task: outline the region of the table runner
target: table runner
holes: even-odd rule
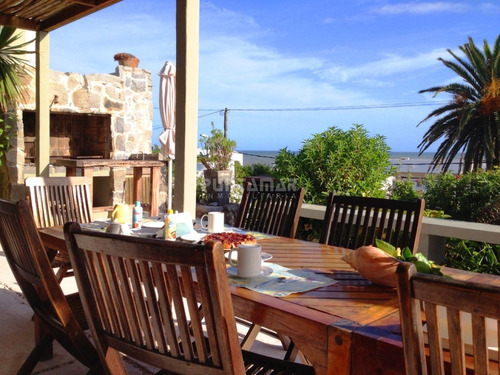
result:
[[[297,269],[291,269],[272,263],[266,262],[264,265],[272,269],[272,273],[253,278],[244,278],[236,276],[236,271],[234,267],[229,267],[228,272],[229,283],[235,286],[248,288],[257,292],[277,297],[284,297],[294,293],[298,293],[312,290],[318,288],[335,284],[337,280],[320,275],[312,271]]]

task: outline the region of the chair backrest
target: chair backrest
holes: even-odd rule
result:
[[[498,371],[498,349],[490,351],[488,347],[498,347],[500,320],[500,287],[486,285],[426,274],[417,273],[415,265],[408,262],[403,262],[397,268],[398,293],[405,362],[407,374],[415,375],[431,373],[437,375],[442,375],[446,372],[455,375],[466,373],[465,368],[474,367],[474,374],[488,374],[488,368],[491,362],[494,369]]]
[[[66,223],[65,228],[65,237],[84,307],[102,361],[120,371],[115,373],[126,373],[119,352],[149,364],[175,373],[206,374],[245,374],[242,355],[239,344],[222,246],[220,242],[210,242],[206,245],[197,245],[87,231],[82,231],[78,223]]]
[[[375,239],[379,239],[401,248],[408,246],[414,253],[418,251],[418,245],[425,202],[422,198],[413,201],[409,201],[364,197],[342,196],[330,193],[328,200],[320,238],[321,243],[353,249],[366,245],[375,245]]]
[[[27,301],[34,311],[37,318],[53,337],[76,358],[89,367],[99,363],[97,352],[83,331],[87,326],[82,313],[80,319],[73,314],[72,307],[76,311],[82,307],[77,294],[65,296],[56,279],[46,252],[35,225],[28,203],[23,200],[16,203],[0,200],[0,242],[10,267]]]
[[[268,190],[259,190],[251,185],[247,185],[242,197],[235,221],[235,226],[246,229],[279,236],[294,238],[296,233],[305,191],[303,188],[296,190],[288,190],[273,186]]]
[[[25,180],[25,184],[34,219],[38,228],[57,226],[62,226],[65,222],[72,221],[83,223],[87,223],[92,221],[92,203],[91,190],[92,182],[91,178],[85,177],[30,177]]]

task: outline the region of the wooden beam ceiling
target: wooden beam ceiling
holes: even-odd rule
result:
[[[0,25],[9,26],[27,30],[48,32],[114,4],[122,0],[2,0],[0,3]]]

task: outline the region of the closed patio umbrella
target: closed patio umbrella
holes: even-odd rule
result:
[[[163,67],[159,74],[160,78],[159,99],[160,103],[160,113],[164,131],[160,134],[159,138],[163,155],[168,159],[168,204],[167,209],[172,209],[172,160],[175,159],[175,136],[176,118],[175,114],[176,98],[176,70],[174,65],[168,60]]]

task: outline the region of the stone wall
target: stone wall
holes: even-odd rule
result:
[[[110,158],[115,159],[128,159],[131,154],[151,154],[152,142],[152,84],[151,73],[143,69],[118,65],[113,74],[105,74],[101,73],[82,75],[78,73],[66,73],[50,70],[50,83],[51,113],[59,113],[74,114],[78,113],[102,115],[109,115],[111,119],[111,149]],[[24,196],[24,180],[27,175],[27,171],[33,169],[25,166],[23,110],[36,110],[35,95],[35,80],[34,75],[28,81],[27,89],[23,96],[23,102],[17,109],[17,136],[13,141],[13,146],[8,155],[11,179],[13,183],[11,197],[18,200]],[[56,168],[51,167],[51,175],[56,172]]]
[[[151,153],[152,119],[152,86],[151,73],[145,70],[118,65],[114,74],[103,74],[99,73],[84,75],[76,73],[64,73],[51,70],[50,75],[50,95],[53,99],[51,107],[51,113],[78,113],[111,115],[112,152],[111,159],[125,159],[134,153]],[[35,81],[33,77],[25,96],[26,101],[19,109],[35,110]]]

